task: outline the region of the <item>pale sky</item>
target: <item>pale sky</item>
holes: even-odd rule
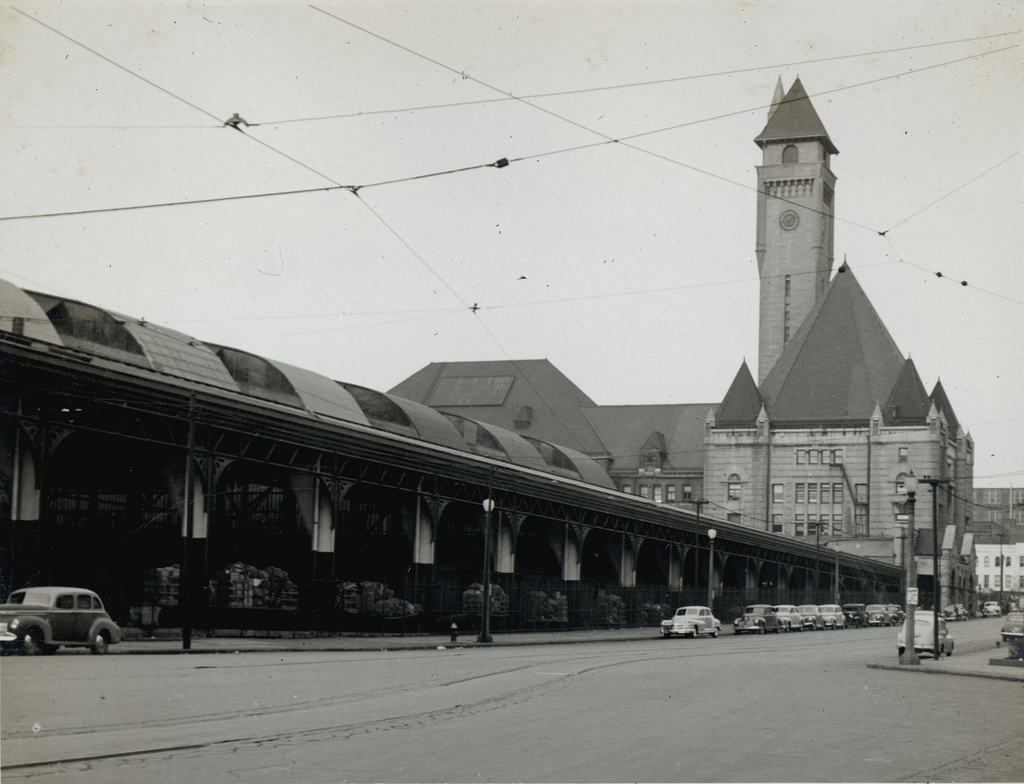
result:
[[[14,3],[0,12],[0,276],[21,287],[69,297],[375,389],[387,390],[429,362],[548,358],[599,404],[719,403],[745,358],[756,377],[758,281],[754,251],[757,145],[777,79],[788,89],[798,74],[836,147],[836,267],[845,257],[902,352],[912,357],[928,391],[941,379],[960,421],[976,441],[976,486],[1024,486],[1024,252],[1021,229],[1021,2],[936,2],[448,3],[276,4]],[[222,125],[235,111],[251,124],[242,134]]]

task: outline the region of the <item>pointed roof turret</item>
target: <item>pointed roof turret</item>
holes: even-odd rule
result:
[[[922,425],[926,424],[931,401],[926,392],[912,359],[908,358],[905,363],[886,403],[884,416],[886,424],[897,426]]]
[[[761,385],[761,393],[772,421],[776,423],[828,423],[867,422],[880,401],[888,401],[906,361],[848,266],[844,264],[833,279],[826,294],[810,312]]]
[[[768,120],[770,121],[775,112],[784,99],[784,92],[781,77],[781,75],[777,81],[771,105],[770,105],[768,113]]]
[[[716,414],[716,427],[754,427],[763,408],[763,400],[746,362],[744,360]]]
[[[958,433],[960,425],[942,385],[941,380],[938,380],[931,394],[931,399],[935,404],[938,410],[945,415],[950,432],[954,434]]]
[[[774,99],[766,126],[754,141],[763,148],[766,143],[806,139],[820,139],[830,154],[838,154],[838,150],[834,145],[798,77],[780,103]]]

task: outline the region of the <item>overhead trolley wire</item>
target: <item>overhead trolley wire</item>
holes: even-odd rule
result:
[[[849,59],[854,59],[928,48],[966,43],[1019,34],[1020,31],[1009,32],[874,51],[751,67],[614,85],[511,96],[506,94],[499,98],[488,98],[442,104],[431,104],[414,107],[375,110],[250,123],[251,126],[268,125],[277,125],[338,119],[346,119],[385,114],[395,114],[440,109],[446,109],[494,103],[568,96],[660,85],[761,71],[765,71]]]

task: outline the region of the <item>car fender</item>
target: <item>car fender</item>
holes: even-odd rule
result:
[[[97,619],[90,628],[89,634],[86,641],[91,642],[96,636],[102,632],[107,632],[110,643],[118,643],[121,639],[121,630],[118,625],[106,619]]]
[[[8,630],[12,621],[17,620],[18,624],[17,629],[13,632],[19,640],[23,639],[26,632],[33,627],[38,627],[43,631],[44,637],[43,644],[50,644],[53,637],[52,628],[49,622],[42,617],[37,615],[26,614],[17,616],[8,621]]]

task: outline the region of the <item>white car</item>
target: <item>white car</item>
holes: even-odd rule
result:
[[[934,614],[930,611],[917,611],[914,615],[914,649],[919,654],[927,652],[935,659],[939,659],[944,654],[949,657],[953,654],[954,644],[953,638],[949,635],[945,619],[940,616],[938,620],[938,653],[935,649]],[[898,655],[902,656],[907,645],[906,640],[906,620],[899,633],[897,639]]]
[[[784,630],[788,632],[793,631],[803,631],[804,623],[802,614],[796,606],[792,605],[778,605],[773,608]]]
[[[988,601],[984,603],[981,611],[983,616],[998,616],[1002,615],[999,603],[994,601]]]
[[[677,608],[672,618],[661,621],[661,635],[666,638],[674,636],[695,637],[703,633],[717,638],[721,628],[721,622],[714,617],[711,610],[704,606],[686,606]]]

